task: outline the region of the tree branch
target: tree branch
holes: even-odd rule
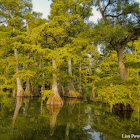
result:
[[[45,34],[47,35],[53,38],[53,39],[56,43],[58,46],[58,41],[57,40],[54,36],[50,34]]]
[[[99,8],[101,14],[104,20],[105,22],[106,20],[106,15],[105,17],[104,12],[100,4],[100,0],[97,0],[97,4]]]
[[[2,21],[0,21],[0,24],[6,22],[6,20]]]
[[[127,12],[123,12],[117,15],[111,15],[109,14],[104,16],[107,17],[116,17],[117,18],[122,15],[125,15],[133,13],[134,12],[131,11]],[[136,12],[135,11],[135,13],[136,13]]]
[[[111,0],[109,0],[107,5],[105,7],[103,11],[103,13],[104,13],[107,7],[111,4]]]
[[[135,33],[136,31],[140,29],[140,26],[137,26],[133,28],[133,30],[127,37],[123,43],[123,45],[126,45],[130,40]]]
[[[122,14],[114,15],[105,15],[105,17],[116,17],[117,18],[123,14],[121,13]]]

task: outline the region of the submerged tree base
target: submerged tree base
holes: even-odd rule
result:
[[[123,111],[133,111],[134,110],[130,104],[125,105],[121,103],[120,104],[116,104],[115,107],[116,110]]]
[[[25,90],[25,95],[23,96],[28,97],[32,97],[33,95],[31,91],[27,90]]]
[[[46,104],[49,105],[63,105],[63,101],[59,95],[52,95],[54,96],[50,96]]]
[[[56,115],[57,117],[57,115],[60,111],[62,107],[62,105],[58,106],[47,105],[47,109],[48,109],[50,114],[52,115]]]
[[[20,97],[24,97],[25,95],[25,94],[24,90],[19,91],[15,90],[13,92],[14,97],[15,96]]]

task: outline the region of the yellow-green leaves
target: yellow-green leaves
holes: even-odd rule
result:
[[[42,100],[46,100],[45,99],[50,97],[50,96],[54,95],[54,94],[52,90],[43,90],[41,91],[42,95]]]

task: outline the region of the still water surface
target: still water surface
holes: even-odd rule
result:
[[[97,102],[86,102],[81,100],[73,99],[64,99],[64,103],[63,107],[51,106],[46,106],[45,102],[43,103],[40,98],[18,98],[16,99],[11,98],[5,103],[0,103],[0,140],[121,140],[122,134],[140,134],[140,121],[139,114],[137,110],[132,112],[121,112],[113,110],[111,113],[110,108],[107,104]]]

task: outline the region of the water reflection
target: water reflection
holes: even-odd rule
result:
[[[28,116],[28,112],[30,104],[30,102],[31,98],[28,98],[16,97],[16,105],[14,113],[12,120],[12,124],[14,124],[18,115],[20,109],[23,103],[25,104],[25,107],[23,109],[23,115],[24,113],[26,118]]]
[[[110,111],[110,105],[98,102],[90,102],[90,103],[75,99],[65,99],[63,107],[61,106],[53,106],[47,105],[39,98],[29,99],[31,98],[23,98],[17,97],[16,100],[10,98],[5,100],[3,99],[0,103],[0,140],[12,140],[25,139],[42,140],[49,139],[53,140],[57,139],[64,140],[106,140],[110,139],[111,140],[120,140],[122,134],[139,134],[140,127],[139,118],[140,120],[139,106],[136,111],[131,112],[121,111],[118,112],[111,108]]]
[[[70,138],[69,139],[70,135],[69,137],[70,133],[70,129],[72,121],[71,118],[72,113],[73,115],[73,110],[76,104],[80,103],[80,100],[78,99],[67,99],[65,103],[66,103],[68,111],[68,118],[69,118],[66,124],[65,136],[65,140],[69,140]]]
[[[55,131],[55,128],[57,117],[62,107],[62,105],[53,105],[55,106],[51,105],[47,105],[47,109],[48,109],[51,115],[50,122],[50,136],[54,136],[53,135]]]
[[[28,115],[28,111],[30,106],[30,102],[31,98],[24,98],[25,110],[25,117],[29,116]]]
[[[18,115],[18,114],[23,102],[23,98],[19,97],[17,97],[16,100],[16,105],[13,118],[12,120],[12,124],[14,124]]]

